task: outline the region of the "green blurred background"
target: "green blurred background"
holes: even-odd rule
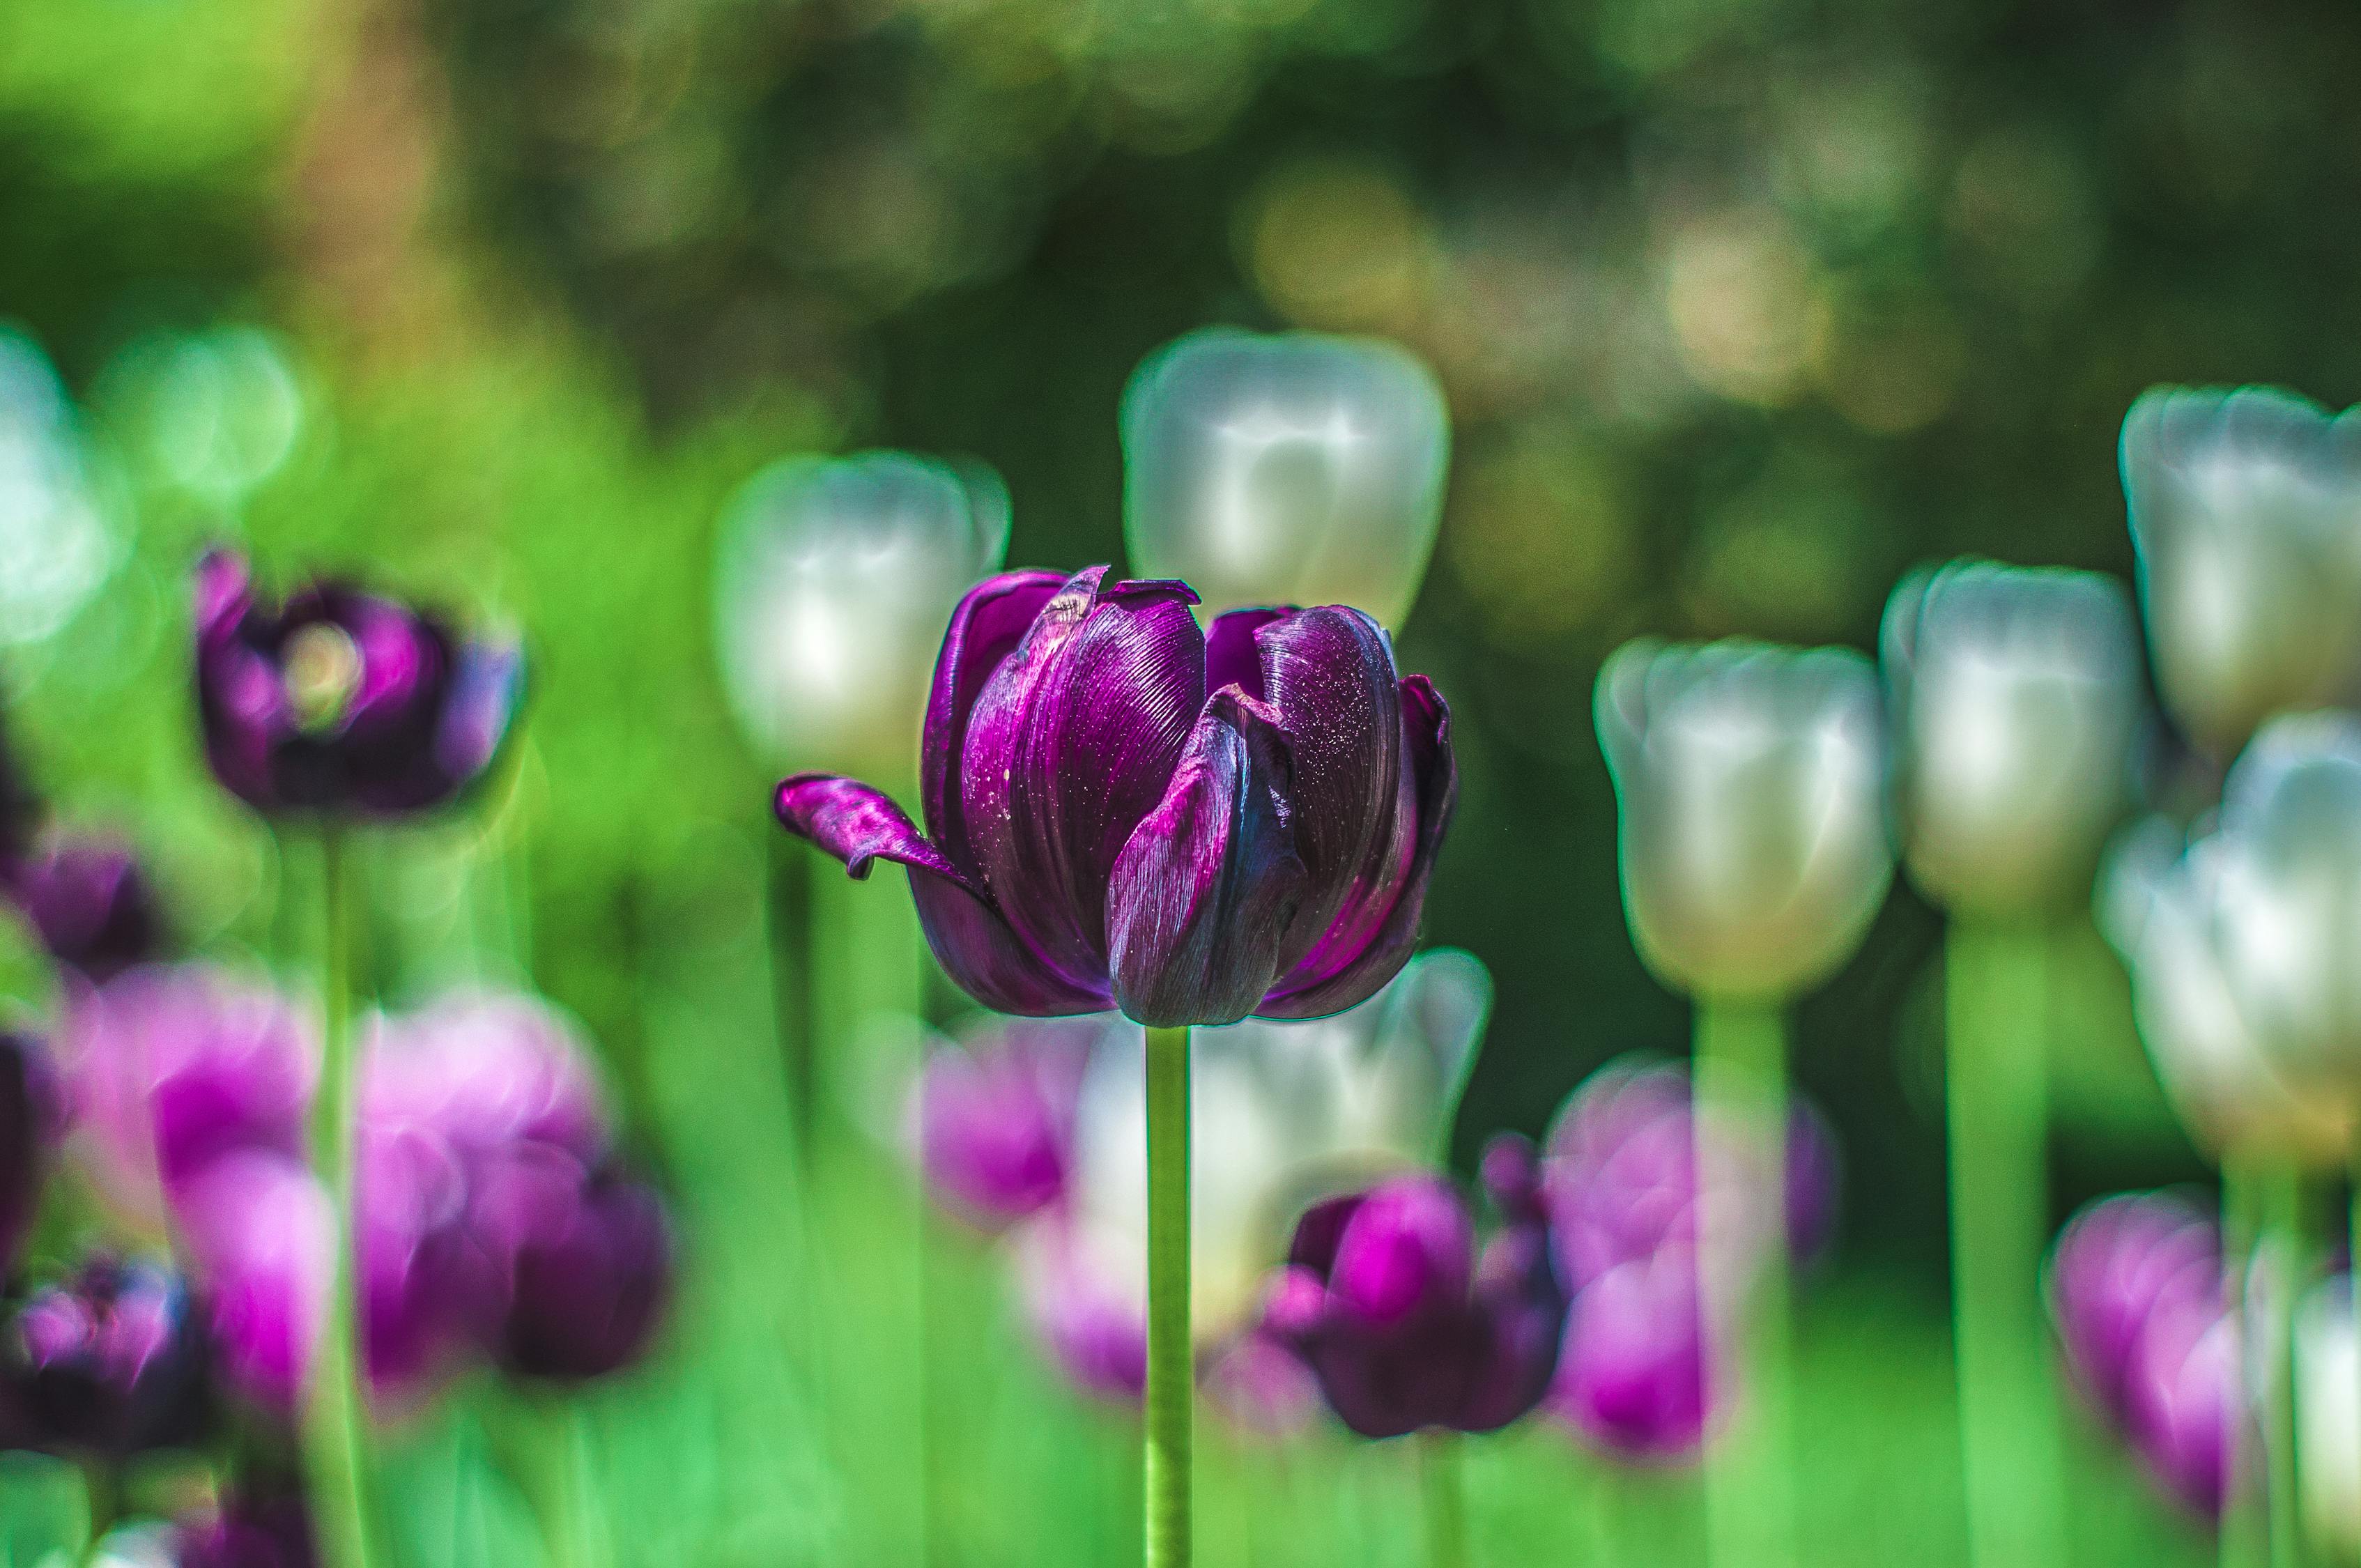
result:
[[[1400,648],[1454,702],[1466,794],[1430,906],[1430,938],[1474,948],[1498,976],[1499,1010],[1458,1129],[1463,1157],[1497,1126],[1537,1131],[1583,1073],[1628,1047],[1684,1048],[1686,1009],[1640,969],[1616,900],[1612,800],[1590,723],[1591,680],[1605,652],[1637,631],[1870,643],[1887,588],[1913,563],[1962,552],[2129,570],[2114,437],[2131,398],[2154,381],[2282,381],[2337,405],[2361,393],[2361,7],[2279,0],[1974,0],[1902,6],[1846,0],[19,0],[0,9],[0,312],[55,358],[87,439],[87,597],[5,629],[16,745],[73,816],[127,827],[157,859],[194,942],[263,945],[276,873],[266,838],[205,784],[190,729],[180,576],[202,539],[243,536],[275,571],[329,561],[523,622],[537,662],[529,746],[500,832],[531,885],[531,970],[591,1025],[651,1129],[707,1114],[669,1091],[658,971],[680,963],[704,986],[759,905],[765,774],[727,719],[710,648],[711,538],[730,491],[782,452],[884,444],[984,458],[1014,493],[1014,562],[1070,566],[1120,556],[1117,393],[1142,354],[1208,322],[1383,333],[1423,353],[1447,384],[1457,441],[1441,547]],[[1800,1014],[1798,1076],[1832,1114],[1850,1162],[1844,1263],[1939,1355],[1945,1261],[1934,915],[1899,888],[1861,956]],[[2202,1174],[2138,1054],[2114,959],[2077,919],[2057,997],[2058,1200]],[[236,330],[259,327],[284,357],[282,378]]]

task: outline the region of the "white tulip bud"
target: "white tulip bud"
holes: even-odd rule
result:
[[[1298,333],[1271,336],[1216,328],[1182,337],[1144,360],[1126,390],[1120,420],[1126,463],[1126,538],[1135,576],[1183,578],[1200,595],[1206,616],[1246,606],[1338,603],[1361,608],[1392,629],[1406,619],[1425,572],[1438,525],[1449,444],[1449,417],[1441,389],[1422,362],[1391,342]]]
[[[2143,703],[2136,629],[2128,597],[2114,580],[2095,574],[1963,561],[1906,577],[1888,600],[1882,640],[1904,854],[1914,881],[1936,903],[1984,914],[2024,914],[2085,889],[2099,850],[2129,798],[2131,752]]]
[[[1894,864],[1883,810],[1883,739],[1877,679],[1867,659],[1847,649],[1795,650],[1735,640],[1704,645],[1668,645],[1645,638],[1621,647],[1600,672],[1595,703],[1598,729],[1620,804],[1620,855],[1626,911],[1641,955],[1665,983],[1705,997],[1784,1000],[1824,979],[1854,952],[1890,885]]]

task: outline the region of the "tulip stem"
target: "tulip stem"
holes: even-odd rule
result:
[[[2269,1352],[2262,1389],[2268,1558],[2271,1568],[2301,1568],[2304,1560],[2294,1406],[2294,1335],[2297,1307],[2312,1264],[2305,1223],[2306,1200],[2304,1175],[2295,1163],[2281,1161],[2266,1169],[2260,1239],[2268,1261],[2265,1277],[2268,1319],[2263,1336]]]
[[[324,1562],[332,1568],[367,1568],[369,1560],[366,1471],[357,1347],[353,1213],[357,1084],[351,1023],[353,913],[346,841],[338,831],[329,828],[320,839],[324,949],[322,955],[323,1057],[313,1132],[313,1168],[329,1192],[334,1241],[330,1292],[311,1380],[303,1433],[311,1494]]]
[[[1458,1435],[1446,1430],[1429,1430],[1417,1436],[1423,1489],[1429,1568],[1466,1568],[1468,1561],[1466,1512]]]
[[[1144,1464],[1145,1501],[1145,1561],[1148,1568],[1189,1568],[1191,1546],[1191,1481],[1194,1387],[1191,1307],[1191,1069],[1189,1029],[1184,1027],[1146,1030],[1148,1286]]]
[[[2242,1338],[2263,1323],[2261,1313],[2276,1304],[2277,1289],[2267,1280],[2257,1293],[2266,1255],[2276,1256],[2270,1164],[2235,1150],[2223,1160],[2220,1210],[2223,1295],[2225,1307],[2238,1315]],[[2263,1493],[2256,1494],[2245,1465],[2234,1463],[2226,1468],[2216,1545],[2219,1568],[2263,1568],[2274,1550],[2278,1436],[2271,1406],[2276,1391],[2266,1371],[2266,1381],[2254,1398],[2266,1453]],[[2226,1412],[2225,1452],[2235,1453],[2244,1434],[2235,1427],[2243,1412],[2235,1403]],[[2247,1365],[2264,1367],[2259,1357],[2249,1357]]]
[[[1711,1343],[1726,1347],[1722,1387],[1713,1396],[1728,1425],[1705,1455],[1705,1508],[1708,1562],[1719,1568],[1785,1568],[1796,1552],[1791,1458],[1791,1313],[1784,1173],[1788,1119],[1785,1023],[1775,1004],[1700,999],[1696,1009],[1694,1135],[1700,1210],[1699,1288]]]
[[[1955,917],[1949,930],[1946,961],[1946,1097],[1955,1327],[1955,1368],[1971,1568],[2042,1568],[2066,1560],[2061,1443],[2040,1306],[2039,1265],[2048,1238],[2045,931],[2036,926],[2002,926]]]

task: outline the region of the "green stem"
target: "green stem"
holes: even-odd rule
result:
[[[1421,1433],[1418,1439],[1424,1498],[1424,1508],[1429,1568],[1466,1568],[1468,1562],[1466,1513],[1458,1434],[1437,1429]]]
[[[1145,1561],[1148,1568],[1189,1568],[1191,1549],[1191,1480],[1193,1412],[1193,1379],[1191,1302],[1191,1068],[1189,1030],[1185,1027],[1146,1030],[1148,1285],[1144,1459]]]
[[[2305,1182],[2300,1167],[2279,1161],[2267,1173],[2261,1234],[2274,1267],[2268,1278],[2266,1342],[2271,1348],[2263,1396],[2268,1559],[2272,1568],[2303,1568],[2305,1555],[2299,1486],[2293,1362],[2296,1311],[2312,1263],[2305,1223]]]
[[[2254,1294],[2257,1261],[2266,1248],[2269,1191],[2268,1172],[2263,1163],[2235,1151],[2223,1161],[2220,1213],[2225,1299],[2250,1330],[2258,1321],[2256,1311],[2268,1303]],[[2235,1468],[2218,1526],[2217,1551],[2220,1568],[2260,1568],[2270,1552],[2270,1512]],[[2267,1451],[2278,1442],[2267,1417],[2263,1426]],[[2258,1409],[2267,1411],[2272,1390],[2268,1387],[2259,1391]],[[2265,1288],[2273,1299],[2277,1290],[2267,1284]]]
[[[124,1513],[124,1490],[122,1468],[111,1460],[94,1458],[82,1467],[87,1519],[85,1543],[79,1561],[85,1565],[99,1562],[103,1542]]]
[[[323,912],[323,1059],[313,1128],[313,1167],[328,1190],[334,1234],[332,1283],[309,1392],[303,1433],[312,1505],[327,1568],[368,1568],[369,1546],[352,1214],[357,1076],[351,1023],[352,905],[343,839],[332,828],[321,839]]]
[[[1948,1159],[1950,1189],[1956,1371],[1971,1568],[2049,1568],[2066,1558],[2061,1443],[2040,1306],[2039,1266],[2048,1239],[2047,1102],[2044,934],[2039,928],[1989,926],[1960,917],[1950,924],[1946,964]]]
[[[1796,1556],[1791,1453],[1792,1337],[1785,1207],[1786,1046],[1784,1019],[1774,1004],[1700,999],[1696,1009],[1696,1152],[1700,1198],[1699,1234],[1714,1242],[1700,1252],[1701,1305],[1714,1342],[1725,1348],[1728,1371],[1715,1393],[1728,1425],[1704,1457],[1708,1560],[1719,1568],[1785,1568]]]

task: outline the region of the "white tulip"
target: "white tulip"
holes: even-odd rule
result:
[[[1000,566],[1006,546],[1009,518],[1005,489],[987,468],[964,471],[904,453],[873,452],[839,459],[794,458],[763,470],[738,493],[723,521],[716,597],[722,672],[733,705],[747,731],[775,761],[789,766],[835,769],[889,781],[913,779],[933,666],[950,615],[965,589]]]
[[[1417,597],[1438,526],[1449,444],[1449,415],[1440,386],[1422,361],[1391,342],[1299,333],[1270,336],[1218,328],[1189,334],[1150,356],[1137,370],[1125,394],[1120,424],[1126,460],[1126,533],[1132,566],[1138,576],[1183,578],[1198,592],[1208,616],[1242,606],[1339,603],[1362,608],[1389,627],[1399,627]]]
[[[124,541],[107,513],[89,463],[76,413],[50,361],[37,344],[16,329],[0,327],[0,644],[35,643],[60,630],[117,569],[126,552]]]
[[[1432,1164],[1489,1011],[1493,987],[1483,964],[1463,950],[1437,949],[1420,954],[1376,997],[1339,1015],[1303,1023],[1256,1019],[1191,1032],[1192,1319],[1199,1340],[1213,1343],[1251,1325],[1268,1272],[1283,1260],[1296,1218],[1311,1202],[1364,1186],[1390,1170]],[[1051,1223],[1092,1277],[1144,1310],[1147,1266],[1144,1040],[1138,1025],[1111,1020],[1093,1052],[1078,1103],[1071,1208]]]
[[[2349,699],[2361,674],[2361,417],[2334,417],[2307,399],[2273,389],[2207,389],[2158,388],[2136,401],[2122,428],[2121,464],[2150,641],[2164,702],[2192,738],[2224,757],[2234,753],[2269,714]]]
[[[2240,1015],[2298,1093],[2333,1097],[2345,1114],[2361,1100],[2361,717],[2324,712],[2279,718],[2268,723],[2228,773],[2219,828],[2206,847],[2201,869],[2213,882],[2213,938]]]
[[[1917,885],[1938,903],[1986,914],[2014,914],[2041,907],[2087,882],[2095,856],[2128,799],[2131,752],[2144,701],[2136,629],[2128,597],[2115,581],[2094,573],[1961,561],[1905,577],[1888,601],[1881,637],[1905,860]]]
[[[2305,1302],[2297,1324],[2294,1387],[2297,1424],[2298,1487],[2307,1529],[2316,1541],[2333,1548],[2342,1560],[2361,1552],[2361,1355],[2348,1280],[2339,1278],[2316,1287]]]
[[[1642,956],[1665,983],[1704,997],[1783,1000],[1827,977],[1854,951],[1886,893],[1894,866],[1883,814],[1883,739],[1877,679],[1867,659],[1847,649],[1784,649],[1744,641],[1669,645],[1643,638],[1620,648],[1600,671],[1595,702],[1597,727],[1620,801],[1620,854],[1627,916]]]
[[[2217,1158],[2243,1150],[2321,1167],[2338,1164],[2351,1146],[2351,1116],[2334,1097],[2299,1096],[2285,1082],[2241,1014],[2214,941],[2222,845],[2212,838],[2188,847],[2180,831],[2163,818],[2150,818],[2123,835],[2108,854],[2099,883],[2099,924],[2125,960],[2131,978],[2136,1022],[2164,1087],[2191,1134]]]

